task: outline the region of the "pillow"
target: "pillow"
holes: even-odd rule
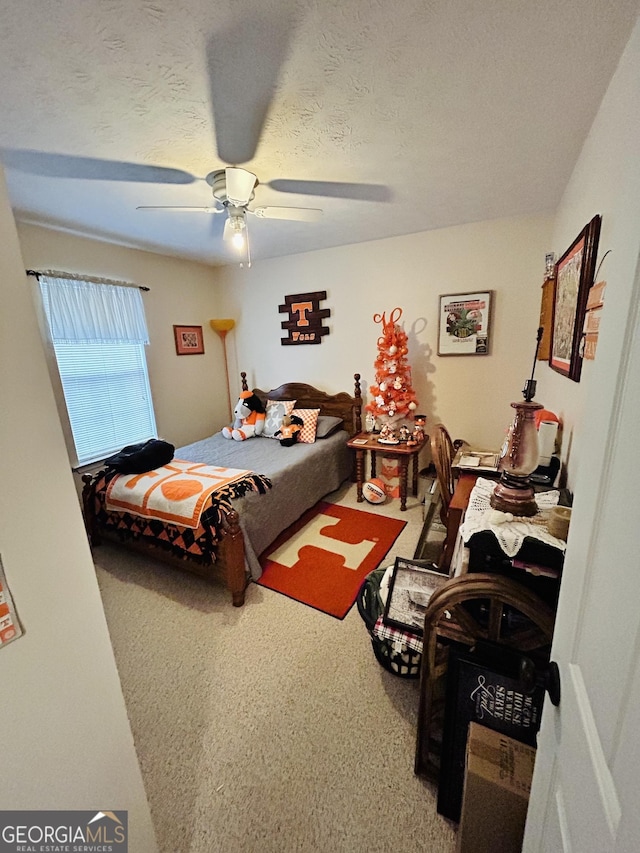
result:
[[[262,436],[270,438],[275,438],[275,433],[280,429],[283,416],[292,414],[296,400],[284,401],[275,401],[267,399],[265,410],[265,424]]]
[[[320,409],[294,409],[291,413],[292,416],[297,416],[303,420],[303,426],[298,435],[298,442],[303,443],[315,443],[316,437],[316,430]]]
[[[343,426],[343,419],[332,416],[324,416],[320,415],[317,422],[316,439],[320,439],[325,438],[332,434]]]

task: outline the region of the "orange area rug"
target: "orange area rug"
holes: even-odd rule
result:
[[[259,558],[264,572],[257,583],[342,620],[354,604],[360,587],[365,576],[379,566],[405,525],[404,521],[320,501],[282,534]]]

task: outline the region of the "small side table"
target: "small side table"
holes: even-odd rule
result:
[[[371,478],[376,477],[376,453],[399,458],[400,465],[400,511],[406,511],[407,486],[409,461],[413,458],[412,492],[415,497],[418,493],[418,455],[428,442],[428,435],[424,437],[423,441],[415,445],[409,446],[404,442],[393,445],[378,443],[376,434],[361,432],[348,441],[348,446],[356,451],[356,467],[357,501],[364,502],[363,487],[365,479],[365,468],[364,457],[365,451],[369,451],[371,458]]]

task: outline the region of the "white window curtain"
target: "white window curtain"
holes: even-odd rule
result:
[[[128,445],[156,437],[156,426],[150,390],[144,347],[149,341],[142,297],[138,288],[41,275],[39,279],[40,290],[54,348],[72,430],[79,466],[102,459]]]
[[[45,311],[48,319],[52,338],[55,342],[76,343],[129,343],[148,344],[149,340],[142,298],[139,288],[96,283],[84,280],[65,279],[40,275],[39,280]]]

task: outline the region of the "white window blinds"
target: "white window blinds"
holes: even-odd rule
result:
[[[39,282],[45,311],[55,352],[79,464],[83,464],[105,458],[125,446],[156,437],[156,427],[144,350],[148,337],[141,292],[136,288],[40,275]]]

